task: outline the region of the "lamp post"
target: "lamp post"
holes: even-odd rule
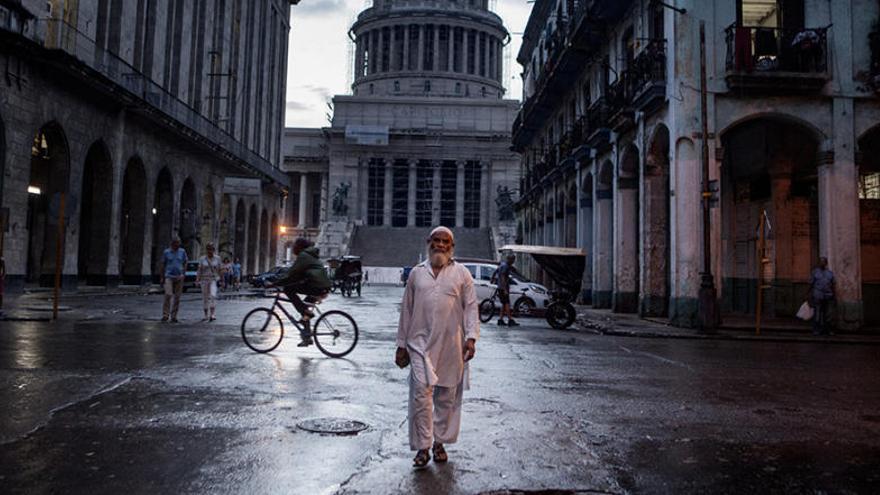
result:
[[[711,238],[710,205],[712,194],[710,187],[708,118],[707,101],[708,92],[707,83],[706,54],[705,22],[700,20],[699,31],[700,41],[700,78],[702,151],[701,155],[702,167],[702,192],[703,258],[700,287],[698,296],[699,308],[699,330],[705,333],[713,333],[718,325],[718,311],[717,294],[711,267]]]

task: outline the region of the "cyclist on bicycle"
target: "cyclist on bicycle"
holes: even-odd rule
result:
[[[304,324],[300,329],[301,341],[297,346],[304,347],[312,344],[308,321],[315,315],[297,294],[304,294],[313,297],[322,297],[329,293],[332,284],[319,258],[318,250],[311,242],[304,238],[297,238],[293,245],[293,252],[296,257],[295,262],[285,274],[271,285],[281,287],[293,305],[302,316]]]
[[[520,326],[511,316],[510,299],[510,279],[512,275],[513,265],[515,262],[515,255],[511,253],[506,258],[495,271],[491,278],[491,282],[497,284],[498,298],[502,305],[501,311],[497,325],[500,326]],[[505,316],[507,317],[507,322],[503,321]]]

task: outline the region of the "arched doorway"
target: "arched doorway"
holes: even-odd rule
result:
[[[567,247],[577,247],[577,187],[575,182],[571,183],[566,197],[565,206],[565,240],[563,245]]]
[[[197,236],[197,218],[196,189],[193,180],[188,178],[184,180],[180,195],[179,225],[178,230],[181,243],[187,254],[192,259],[197,259],[200,254]]]
[[[111,161],[107,147],[101,140],[89,147],[84,165],[83,172],[80,213],[78,257],[78,282],[88,285],[106,285],[110,237],[110,216],[112,208],[112,191],[113,177]]]
[[[644,196],[645,200],[644,217],[644,243],[643,247],[644,269],[644,280],[639,312],[644,316],[667,316],[670,299],[670,198],[669,194],[670,184],[669,165],[670,137],[668,129],[663,125],[659,125],[648,145],[644,170]]]
[[[256,274],[258,269],[258,252],[257,250],[259,230],[258,217],[256,205],[251,205],[248,217],[248,228],[247,251],[247,262],[248,272],[251,274]]]
[[[606,160],[600,167],[596,185],[596,198],[594,210],[595,215],[594,226],[596,251],[594,257],[594,273],[593,308],[612,308],[612,292],[614,277],[614,211],[612,183],[613,179],[613,165],[610,160]]]
[[[201,206],[200,229],[198,237],[200,247],[204,247],[209,243],[215,243],[214,233],[215,217],[214,192],[212,187],[209,184],[205,189],[202,196]],[[219,248],[215,252],[220,253]]]
[[[217,249],[222,259],[234,257],[234,249],[235,237],[234,220],[231,209],[231,202],[229,196],[224,194],[221,200],[218,244]]]
[[[153,283],[158,283],[161,277],[160,268],[161,256],[165,248],[169,246],[173,232],[173,217],[174,201],[172,175],[164,166],[160,171],[157,178],[153,205],[151,212],[153,219],[153,237],[151,261]]]
[[[239,199],[236,208],[234,222],[234,256],[240,263],[244,263],[245,253],[246,215],[246,208],[243,200]],[[245,269],[244,264],[241,269]]]
[[[640,235],[639,216],[640,212],[639,197],[639,150],[633,145],[629,145],[622,154],[618,169],[617,192],[618,198],[615,206],[617,210],[617,231],[615,261],[615,281],[613,307],[614,312],[633,313],[637,312],[640,287],[639,241]]]
[[[267,211],[264,208],[262,211],[260,223],[259,252],[259,263],[257,272],[261,272],[267,270],[268,258],[268,247],[269,225],[269,220]]]
[[[279,233],[279,228],[277,214],[273,213],[271,221],[269,236],[269,255],[270,259],[269,263],[270,267],[274,266],[275,264],[279,263],[279,259],[277,249],[277,244]]]
[[[861,270],[863,318],[865,325],[875,326],[880,324],[880,304],[870,304],[880,300],[880,125],[867,133],[859,140],[859,150],[862,157],[859,167],[859,191]]]
[[[593,274],[593,256],[595,248],[593,241],[593,175],[587,172],[582,179],[581,188],[581,226],[582,238],[580,242],[586,253],[585,268],[583,280],[582,295],[582,299],[585,304],[592,304]]]
[[[133,157],[129,161],[126,167],[123,179],[122,202],[120,221],[119,271],[123,284],[138,285],[144,282],[143,273],[144,236],[146,217],[146,178],[143,164],[139,158]]]
[[[737,125],[723,134],[724,162],[722,169],[722,310],[728,313],[753,314],[756,310],[758,275],[760,269],[764,281],[763,314],[769,317],[790,317],[794,315],[808,287],[811,269],[819,255],[817,156],[819,142],[816,135],[804,125],[792,121],[773,118],[761,118]],[[767,214],[765,250],[759,259],[756,233],[760,225],[763,211]]]
[[[68,195],[70,170],[69,159],[69,151],[65,134],[60,126],[53,122],[44,126],[36,133],[32,146],[30,177],[28,185],[28,208],[27,219],[28,243],[26,273],[26,281],[30,283],[38,283],[43,286],[53,286],[56,266],[56,251],[59,246],[58,232],[61,195]],[[61,259],[64,260],[64,238],[60,240]],[[69,215],[71,208],[70,201],[66,201],[65,216]]]

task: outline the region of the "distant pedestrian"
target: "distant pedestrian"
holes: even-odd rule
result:
[[[515,255],[511,253],[506,257],[505,261],[502,261],[491,277],[491,282],[497,284],[498,297],[502,307],[497,325],[502,326],[520,326],[512,317],[510,303],[510,281],[515,261]],[[503,321],[506,315],[507,321]]]
[[[835,282],[833,272],[827,268],[828,262],[826,257],[820,257],[818,265],[811,273],[810,285],[806,296],[807,300],[814,309],[813,324],[813,335],[828,335],[832,334],[830,318],[830,307],[835,298]]]
[[[225,257],[221,268],[222,280],[222,285],[224,290],[227,290],[231,287],[233,274],[232,271],[232,263],[229,257]]]
[[[454,244],[452,231],[445,227],[438,227],[432,231],[428,239],[428,257],[410,271],[402,303],[398,330],[395,362],[401,369],[411,364],[409,380],[409,441],[411,449],[417,451],[412,465],[417,468],[423,468],[430,459],[429,448],[436,462],[446,462],[448,457],[443,444],[456,442],[460,429],[463,390],[469,387],[468,362],[475,356],[475,344],[479,334],[479,319],[473,279],[466,267],[453,261]]]
[[[233,281],[234,286],[236,290],[240,290],[241,284],[242,265],[241,264],[240,259],[236,257],[232,265]]]
[[[365,269],[364,271],[363,278],[364,285],[367,286],[369,285],[369,274],[368,270]]]
[[[202,291],[204,316],[203,321],[215,321],[215,316],[216,300],[218,288],[218,284],[221,276],[221,262],[219,257],[214,252],[214,244],[208,243],[206,247],[207,255],[200,257],[196,278],[196,283],[200,285]]]
[[[164,288],[164,292],[163,313],[162,322],[170,321],[176,324],[181,294],[183,289],[185,269],[188,260],[186,251],[180,245],[180,239],[175,237],[171,242],[170,247],[165,249],[161,261],[161,283]]]

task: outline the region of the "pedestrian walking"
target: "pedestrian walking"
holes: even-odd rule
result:
[[[828,262],[826,257],[820,257],[817,267],[812,270],[810,284],[806,298],[814,310],[813,323],[813,335],[831,335],[830,308],[835,298],[835,282],[833,272],[827,268]]]
[[[365,286],[369,286],[369,271],[365,269],[364,268],[363,277],[363,281]]]
[[[417,452],[412,464],[416,468],[423,468],[431,458],[430,449],[435,462],[447,462],[448,456],[443,444],[456,443],[460,430],[463,390],[469,388],[469,373],[468,362],[475,356],[475,344],[479,334],[478,306],[472,277],[466,267],[453,261],[454,239],[452,231],[445,227],[436,227],[428,238],[426,260],[413,268],[409,274],[403,298],[398,330],[395,362],[401,369],[410,365],[408,418],[410,448]]]
[[[242,268],[241,264],[240,259],[236,257],[232,266],[233,274],[233,283],[236,291],[240,290],[241,284],[241,278]]]
[[[223,291],[227,290],[231,287],[233,274],[232,263],[229,257],[224,258],[221,270],[222,277],[222,281]]]
[[[180,239],[175,237],[170,243],[170,247],[165,249],[162,256],[160,269],[161,277],[160,281],[164,289],[163,313],[162,322],[170,321],[175,324],[178,321],[177,316],[179,308],[180,299],[183,288],[185,269],[188,260],[187,255],[184,249],[180,247]]]
[[[510,303],[510,282],[511,274],[515,260],[515,255],[511,253],[507,255],[505,261],[502,261],[491,277],[491,282],[497,284],[498,297],[502,307],[499,318],[497,322],[497,326],[520,326],[512,317]],[[503,321],[506,315],[507,321]]]
[[[203,321],[215,321],[216,298],[222,269],[220,258],[214,252],[214,246],[211,242],[206,245],[206,255],[200,258],[196,278],[196,283],[200,285],[202,293],[204,316]]]

